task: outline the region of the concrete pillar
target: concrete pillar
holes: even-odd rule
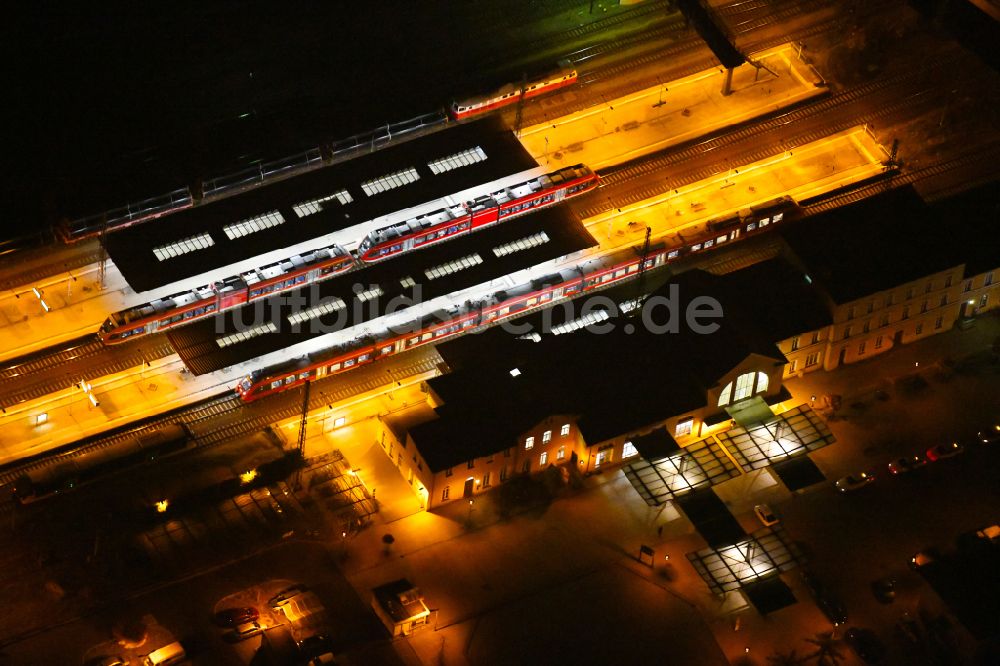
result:
[[[723,87],[721,93],[723,96],[727,96],[731,94],[731,86],[733,74],[733,68],[727,68],[726,75]]]

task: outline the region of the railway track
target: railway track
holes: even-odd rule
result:
[[[859,124],[873,124],[900,112],[918,113],[936,104],[932,85],[928,83],[915,90],[906,90],[929,75],[927,71],[907,70],[897,75],[859,86],[783,113],[746,124],[678,150],[669,150],[601,171],[601,194],[590,196],[595,205],[577,212],[584,218],[595,216],[613,208],[619,208],[716,175],[726,170],[713,166],[695,170],[688,170],[681,176],[616,197],[607,192],[622,188],[630,181],[724,150],[730,150],[742,144],[752,147],[727,160],[731,163],[741,165],[768,158],[783,150],[790,150]],[[824,123],[822,128],[795,132],[794,127],[837,113],[844,118]],[[938,76],[944,76],[962,55],[957,54],[941,60],[935,66]],[[860,102],[875,103],[876,111],[854,112]]]
[[[204,448],[221,444],[239,437],[252,434],[275,422],[301,414],[301,403],[296,392],[295,399],[286,399],[284,405],[275,409],[270,407],[266,401],[247,406],[231,391],[227,391],[188,406],[144,420],[140,423],[62,447],[58,450],[31,460],[5,465],[0,474],[0,487],[9,487],[24,474],[88,453],[101,450],[128,440],[143,432],[171,424],[182,423],[191,431],[195,448]],[[407,364],[384,371],[372,372],[356,376],[352,382],[340,381],[321,391],[313,390],[309,405],[311,410],[328,402],[332,403],[385,385],[387,376],[392,380],[398,381],[435,369],[441,360],[432,349],[425,349],[409,358]],[[14,502],[0,502],[0,512],[9,510]]]
[[[124,371],[174,354],[174,350],[163,335],[146,341],[141,349],[137,347],[112,351],[103,345],[94,334],[72,340],[54,353],[40,352],[32,356],[15,359],[8,365],[0,369],[0,406],[8,408],[14,405],[72,387],[82,379],[106,376]]]

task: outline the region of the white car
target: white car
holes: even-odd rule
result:
[[[778,517],[774,514],[768,505],[764,504],[754,506],[754,512],[762,524],[766,527],[772,526],[778,523],[779,521]]]
[[[835,485],[838,491],[842,493],[852,492],[866,486],[875,481],[875,477],[873,473],[869,472],[862,472],[844,477],[837,481]]]

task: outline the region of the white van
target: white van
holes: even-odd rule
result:
[[[179,663],[185,659],[186,655],[182,645],[178,642],[174,642],[148,654],[143,661],[143,666],[167,666]]]

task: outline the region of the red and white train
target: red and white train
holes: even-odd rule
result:
[[[117,344],[134,337],[182,325],[199,318],[212,315],[276,293],[323,280],[356,267],[431,245],[578,196],[598,186],[599,176],[583,164],[551,172],[477,198],[464,204],[427,213],[402,222],[370,231],[361,240],[356,251],[351,252],[336,244],[296,255],[261,268],[250,270],[214,283],[114,313],[101,326],[97,335],[106,344]]]
[[[641,259],[633,249],[613,255],[606,255],[582,264],[569,267],[515,291],[497,292],[485,303],[461,309],[447,317],[430,316],[415,326],[416,331],[365,342],[323,353],[321,358],[300,359],[255,372],[241,380],[236,389],[243,401],[253,401],[329,375],[341,373],[422,345],[435,343],[477,328],[519,315],[529,310],[550,305],[557,301],[625,281],[638,275]],[[783,197],[708,224],[709,233],[681,247],[669,248],[661,244],[650,248],[645,260],[645,270],[659,267],[685,256],[702,252],[744,236],[761,233],[797,214],[800,207],[789,197]]]
[[[522,84],[508,84],[491,94],[475,97],[453,102],[449,109],[449,115],[454,119],[459,120],[486,113],[516,102],[521,98],[523,89],[523,99],[528,99],[552,92],[575,83],[578,77],[576,71],[566,61],[558,70],[538,79]]]

